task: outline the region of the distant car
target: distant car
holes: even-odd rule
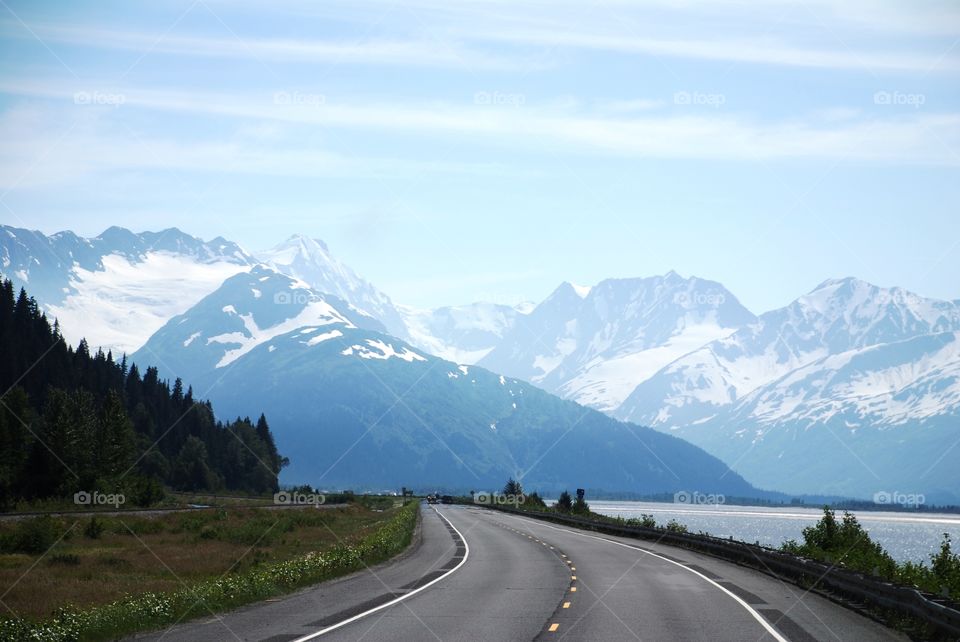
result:
[[[429,494],[431,495],[427,495],[427,503],[430,504],[437,504],[439,500],[437,496],[435,495]]]

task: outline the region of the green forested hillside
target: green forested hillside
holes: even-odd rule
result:
[[[92,354],[84,340],[74,349],[65,343],[56,322],[53,326],[23,289],[16,295],[9,279],[0,282],[0,507],[7,508],[19,501],[70,496],[78,491],[124,492],[129,503],[149,503],[162,494],[162,485],[184,490],[234,490],[258,493],[276,490],[278,472],[283,464],[264,415],[256,423],[245,417],[226,423],[216,421],[211,403],[195,399],[193,391],[177,378],[172,385],[159,378],[156,367],[139,368],[100,350]]]

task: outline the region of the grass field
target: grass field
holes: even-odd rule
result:
[[[351,504],[345,507],[319,510],[310,507],[273,510],[235,506],[212,510],[151,515],[41,517],[0,523],[0,590],[5,592],[0,600],[6,607],[2,616],[41,619],[51,616],[58,607],[69,605],[84,608],[110,603],[126,595],[168,592],[194,585],[198,581],[241,573],[312,552],[323,552],[339,544],[354,544],[372,533],[396,513],[391,500],[378,504]]]

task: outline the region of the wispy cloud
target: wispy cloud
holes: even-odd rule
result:
[[[235,136],[211,140],[193,138],[186,140],[135,134],[133,130],[109,123],[110,115],[103,110],[80,112],[69,108],[39,113],[35,110],[11,110],[0,116],[0,139],[5,140],[0,155],[0,190],[27,189],[79,182],[103,172],[114,174],[144,171],[214,173],[303,178],[357,177],[371,179],[413,179],[426,174],[467,174],[473,176],[518,175],[518,169],[498,163],[451,159],[421,160],[405,157],[377,156],[363,153],[347,154],[274,136],[276,128],[239,126]],[[534,176],[538,171],[531,169],[519,173]]]
[[[581,48],[622,53],[758,64],[871,71],[954,72],[960,70],[960,61],[937,54],[925,54],[908,51],[880,51],[848,48],[842,45],[836,48],[824,49],[797,46],[773,38],[751,39],[729,39],[694,37],[666,39],[611,33],[525,29],[473,33],[478,38],[528,45]]]
[[[365,37],[322,40],[285,39],[248,36],[197,36],[172,33],[163,35],[137,31],[96,28],[91,26],[33,23],[29,32],[11,21],[0,21],[0,32],[5,37],[38,37],[45,41],[90,48],[115,49],[193,57],[239,58],[281,63],[354,64],[456,68],[490,71],[530,70],[542,66],[540,62],[520,57],[511,58],[492,52],[462,46],[450,40],[422,39],[380,39]]]
[[[247,121],[272,121],[325,128],[348,128],[386,131],[402,137],[415,133],[441,137],[460,136],[464,145],[513,149],[536,149],[547,143],[575,151],[658,158],[689,158],[745,161],[830,158],[910,164],[960,165],[960,114],[894,110],[889,116],[863,116],[857,119],[817,118],[815,114],[803,119],[761,121],[719,110],[692,110],[685,107],[638,116],[524,105],[520,108],[445,102],[374,102],[321,100],[314,102],[276,101],[276,93],[228,94],[149,90],[115,87],[103,91],[124,98],[119,110],[136,108],[231,117]],[[0,92],[74,100],[76,94],[88,89],[67,81],[48,82],[0,80]],[[243,157],[233,144],[199,146],[197,158],[209,158],[214,165],[222,157]],[[259,159],[257,166],[267,173],[276,163]],[[318,166],[328,166],[334,161],[320,156]],[[177,158],[180,150],[170,149],[170,159]],[[186,166],[199,161],[181,160]],[[275,162],[285,168],[291,164]],[[79,111],[90,107],[74,106]]]

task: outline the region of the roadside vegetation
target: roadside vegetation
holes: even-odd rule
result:
[[[927,592],[958,600],[960,596],[960,555],[953,552],[951,538],[945,532],[938,552],[931,555],[930,564],[909,562],[897,562],[876,542],[872,541],[855,516],[846,511],[839,521],[833,510],[825,506],[824,515],[818,523],[802,530],[803,541],[799,543],[793,540],[784,543],[781,550],[792,554],[868,574],[893,582],[918,588]]]
[[[161,627],[275,596],[381,562],[401,551],[410,543],[417,517],[418,503],[411,501],[401,507],[399,498],[359,498],[348,506],[318,510],[312,507],[271,510],[263,508],[237,508],[143,516],[44,516],[0,523],[0,585],[16,587],[3,600],[20,617],[0,621],[0,640],[109,640],[137,631]]]
[[[834,511],[824,506],[824,516],[814,525],[802,530],[803,542],[787,541],[780,548],[784,552],[867,574],[960,602],[960,554],[953,552],[950,534],[944,534],[939,551],[931,556],[930,563],[897,562],[878,543],[873,541],[854,515],[847,512],[838,520]],[[657,523],[652,515],[644,514],[637,518],[612,517],[591,512],[580,490],[575,499],[565,490],[551,506],[535,493],[525,495],[525,500],[509,507],[531,512],[550,513],[580,517],[598,523],[658,530],[675,533],[688,533],[687,527],[673,519],[662,525]],[[523,495],[520,483],[511,479],[504,488],[503,494]]]

